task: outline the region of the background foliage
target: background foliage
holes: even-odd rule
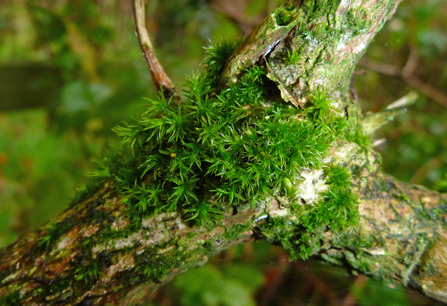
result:
[[[145,110],[143,97],[155,97],[155,93],[135,38],[129,1],[121,0],[0,0],[0,247],[10,243],[19,235],[34,229],[62,211],[69,203],[76,187],[82,184],[92,164],[92,159],[118,140],[111,131],[114,126]],[[382,153],[384,170],[404,181],[410,181],[447,191],[447,97],[447,37],[446,2],[439,0],[408,0],[401,4],[396,14],[370,47],[353,81],[364,112],[377,112],[413,89],[422,92],[416,104],[405,113],[377,132],[375,139],[386,139],[375,147]],[[237,246],[215,257],[206,266],[177,277],[174,282],[152,294],[152,305],[436,305],[415,292],[398,286],[393,288],[362,276],[350,275],[343,269],[313,260],[289,263],[287,252],[261,241]],[[157,49],[157,54],[175,84],[184,82],[184,75],[196,71],[204,54],[203,47],[220,38],[235,38],[246,34],[282,1],[277,0],[213,1],[173,0],[169,1],[151,0],[147,6],[147,26]]]

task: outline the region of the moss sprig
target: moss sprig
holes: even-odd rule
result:
[[[92,261],[92,262],[86,265],[82,265],[76,268],[75,271],[75,279],[78,281],[82,281],[86,283],[92,284],[95,283],[98,278],[100,274],[100,268],[97,262],[96,261]]]
[[[211,78],[210,82],[213,87],[217,87],[219,78],[222,73],[226,63],[229,58],[241,43],[242,39],[231,40],[227,39],[222,39],[214,44],[206,48],[207,55],[203,63],[204,66],[207,71],[207,76]]]
[[[295,64],[300,61],[301,57],[301,55],[299,52],[295,51],[288,51],[286,56],[283,59],[286,64],[291,65]]]

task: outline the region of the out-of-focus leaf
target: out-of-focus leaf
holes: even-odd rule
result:
[[[64,111],[68,113],[73,113],[85,110],[86,112],[92,104],[92,97],[87,85],[87,84],[81,81],[74,81],[66,84],[61,92],[61,106]]]
[[[390,288],[377,281],[368,278],[366,285],[362,288],[358,287],[354,284],[351,288],[351,292],[355,297],[359,306],[381,305],[382,306],[405,306],[410,305],[406,297],[405,292],[400,284],[394,288]]]
[[[76,112],[92,110],[92,107],[99,105],[103,103],[114,94],[114,89],[110,86],[104,83],[92,83],[88,84],[82,81],[72,81],[65,85],[61,92],[61,107],[63,112],[70,113],[76,113]]]
[[[264,276],[259,270],[249,265],[237,264],[233,264],[227,267],[223,271],[225,277],[237,280],[241,282],[251,290],[255,290],[259,288],[263,284],[264,280]]]
[[[89,88],[92,99],[92,102],[96,105],[102,104],[103,103],[114,94],[115,91],[114,88],[107,84],[103,83],[93,83],[89,85]]]
[[[262,274],[249,266],[238,265],[226,270],[230,267],[223,268],[224,272],[219,271],[215,266],[208,264],[196,270],[190,270],[184,274],[177,277],[174,281],[174,286],[178,289],[182,291],[181,300],[182,305],[189,306],[251,306],[256,304],[253,298],[254,291],[262,284]]]
[[[58,15],[51,11],[43,7],[35,5],[37,6],[31,6],[30,8],[32,16],[34,16],[36,23],[39,27],[40,31],[45,34],[47,39],[51,41],[56,41],[62,39],[66,33],[66,29],[63,23]]]
[[[417,20],[417,24],[420,26],[425,26],[425,23],[429,20],[435,17],[438,12],[438,8],[439,4],[443,1],[439,0],[429,0],[427,1],[421,2],[415,5],[415,6],[412,13],[412,17]]]
[[[94,43],[98,45],[103,46],[113,38],[114,34],[113,30],[107,27],[103,26],[100,25],[93,30],[91,34],[91,39]]]

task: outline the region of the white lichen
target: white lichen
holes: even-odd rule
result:
[[[316,202],[321,198],[321,194],[326,191],[328,187],[323,178],[324,174],[323,170],[303,170],[301,173],[301,182],[296,193],[296,197],[301,198],[306,204],[310,204]]]

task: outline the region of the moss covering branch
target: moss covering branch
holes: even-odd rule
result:
[[[148,110],[135,121],[116,128],[123,141],[122,145],[99,159],[90,183],[62,215],[32,233],[22,237],[0,252],[0,304],[11,305],[63,304],[68,305],[123,305],[143,303],[147,293],[189,268],[202,265],[210,257],[234,244],[258,237],[281,243],[290,252],[292,259],[317,255],[335,264],[347,264],[352,268],[389,282],[400,282],[420,288],[430,296],[445,301],[444,266],[446,196],[415,186],[400,183],[380,173],[380,158],[371,148],[359,122],[360,112],[355,102],[350,99],[348,81],[356,62],[374,35],[392,14],[398,1],[385,1],[363,1],[361,5],[350,1],[288,1],[274,12],[243,42],[221,42],[209,49],[204,71],[187,79],[186,99],[178,104],[164,96],[149,101]]]

